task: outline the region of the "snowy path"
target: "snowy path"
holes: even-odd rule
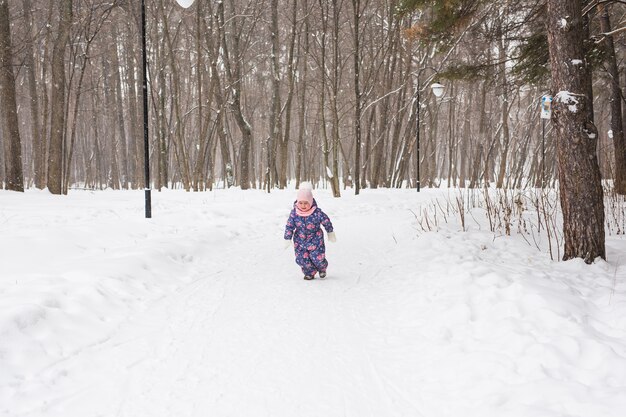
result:
[[[375,307],[389,303],[375,294],[386,286],[377,280],[397,263],[390,259],[385,239],[358,243],[364,236],[338,232],[342,245],[356,248],[343,256],[331,256],[332,271],[325,281],[304,282],[289,249],[282,250],[282,230],[275,236],[264,235],[270,227],[264,225],[250,236],[248,229],[263,220],[256,218],[231,233],[231,243],[205,259],[194,260],[192,283],[123,325],[109,340],[83,350],[75,357],[47,371],[52,394],[45,415],[64,415],[69,409],[76,415],[165,416],[201,415],[208,410],[219,410],[219,415],[289,415],[310,416],[329,415],[379,416],[392,412],[394,403],[400,401],[410,406],[412,393],[390,385],[378,367],[392,352],[385,353],[383,336],[390,331]],[[335,221],[337,229],[360,230],[359,218],[348,221]],[[380,256],[384,258],[371,271],[365,261]],[[286,215],[279,218],[281,229]],[[58,375],[64,376],[58,388]]]
[[[284,192],[281,198],[258,195],[212,201],[193,196],[189,200],[156,208],[155,228],[131,227],[127,237],[104,237],[122,247],[135,247],[132,258],[111,250],[95,268],[117,262],[133,271],[158,275],[185,274],[176,288],[147,300],[92,341],[9,384],[11,391],[0,406],[0,415],[13,417],[122,416],[130,417],[261,416],[534,416],[620,416],[626,401],[626,292],[624,267],[603,263],[586,268],[575,262],[556,264],[512,239],[494,239],[489,233],[433,234],[418,240],[410,212],[419,198],[410,193],[394,200],[381,193],[360,200],[350,195],[341,200],[322,198],[321,206],[331,215],[339,242],[328,245],[329,279],[304,282],[289,249],[282,248],[282,231],[292,193]],[[164,265],[175,264],[175,268],[159,270],[149,264],[167,254]],[[189,219],[186,227],[178,227],[182,210]]]

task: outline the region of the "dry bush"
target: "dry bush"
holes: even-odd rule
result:
[[[458,230],[462,231],[487,229],[493,233],[495,237],[510,236],[513,231],[524,238],[528,243],[549,254],[552,260],[561,258],[561,252],[563,245],[562,220],[558,189],[500,189],[455,189],[450,191],[447,197],[433,199],[425,206],[420,208],[418,214],[414,212],[419,233],[439,231],[445,224],[447,228],[458,224]],[[606,184],[604,193],[605,217],[606,236],[626,234],[626,196],[617,194],[610,184]],[[468,218],[474,221],[468,225]]]

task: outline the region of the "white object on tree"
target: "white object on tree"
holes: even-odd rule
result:
[[[184,8],[187,8],[191,6],[194,2],[194,0],[176,0],[179,5]]]

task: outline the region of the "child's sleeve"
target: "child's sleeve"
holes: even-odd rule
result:
[[[320,210],[322,217],[321,225],[325,228],[326,232],[329,233],[333,232],[334,229],[329,217],[322,211]]]
[[[295,228],[295,209],[292,209],[292,210],[287,221],[284,234],[284,239],[288,240],[292,240],[294,232]]]

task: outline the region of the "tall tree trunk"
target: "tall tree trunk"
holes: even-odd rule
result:
[[[470,91],[467,98],[468,103],[465,106],[466,109],[463,118],[463,133],[459,139],[460,145],[460,155],[459,184],[460,188],[465,188],[467,185],[467,179],[471,157],[471,153],[469,150],[468,144],[472,135],[470,122],[471,116],[471,111],[473,108],[473,93]]]
[[[329,16],[328,3],[324,0],[319,0],[319,3],[321,15],[321,24],[322,30],[320,42],[321,55],[320,62],[321,81],[320,94],[320,110],[321,125],[320,127],[322,139],[323,168],[325,177],[331,179],[329,175],[330,167],[330,148],[326,126],[326,90],[327,86],[326,61],[327,58],[326,43],[328,28],[328,22]]]
[[[112,129],[109,133],[107,143],[109,145],[110,165],[110,172],[108,178],[108,186],[115,190],[120,189],[120,179],[118,161],[118,129]],[[115,92],[114,87],[110,85],[110,80],[108,75],[103,76],[103,93],[105,96],[105,108],[106,114],[105,118],[107,125],[112,126],[116,125],[115,98]],[[102,65],[105,74],[110,74],[112,72],[108,57],[106,55],[102,57]]]
[[[196,9],[195,45],[196,47],[196,88],[198,112],[199,134],[199,146],[193,172],[192,183],[194,191],[204,191],[206,188],[205,178],[204,174],[208,159],[208,155],[210,147],[210,137],[208,134],[209,125],[211,124],[210,111],[204,112],[205,100],[207,111],[210,107],[210,101],[213,94],[213,87],[215,83],[210,82],[209,91],[206,98],[203,94],[204,80],[203,74],[204,74],[203,56],[202,52],[203,46],[201,41],[203,33],[208,33],[208,38],[212,38],[208,28],[202,25],[203,21],[201,16],[204,11],[202,2],[198,2]],[[203,119],[206,113],[206,120]]]
[[[271,14],[270,23],[271,53],[271,72],[272,76],[271,87],[270,122],[269,134],[266,143],[268,171],[266,180],[268,188],[281,182],[279,178],[272,178],[272,173],[277,171],[277,165],[276,156],[272,150],[277,146],[280,154],[283,147],[282,135],[280,81],[280,69],[279,64],[280,54],[278,16],[278,0],[271,0],[270,9]]]
[[[50,116],[50,107],[49,103],[50,99],[49,91],[47,85],[50,81],[50,77],[51,67],[47,64],[51,62],[51,54],[54,48],[49,46],[54,43],[53,38],[54,31],[51,24],[47,24],[44,39],[42,64],[41,67],[41,78],[42,82],[41,95],[41,108],[43,112],[40,125],[41,133],[41,154],[44,159],[41,166],[43,170],[42,179],[44,189],[47,185],[48,165],[49,138],[50,126],[49,122]],[[56,6],[55,2],[51,0],[48,5],[47,19],[46,22],[52,22],[52,18]]]
[[[379,129],[379,134],[376,142],[374,146],[375,149],[372,169],[371,186],[374,188],[387,183],[385,176],[388,171],[386,167],[387,159],[386,152],[390,142],[391,126],[392,122],[391,95],[389,94],[393,89],[394,79],[400,58],[398,55],[400,38],[400,31],[399,22],[392,10],[388,10],[388,17],[390,21],[390,25],[388,37],[389,45],[384,65],[384,71],[382,84],[383,90],[381,94],[385,96],[381,102]]]
[[[619,74],[617,63],[614,43],[612,35],[607,35],[604,41],[605,45],[607,70],[610,78],[610,105],[611,117],[610,122],[614,147],[615,167],[615,191],[619,194],[626,195],[626,147],[622,122],[622,101]],[[608,6],[603,4],[599,5],[601,29],[603,33],[607,33],[611,31],[611,26],[609,17]]]
[[[502,138],[500,149],[500,162],[496,185],[497,188],[502,188],[504,184],[507,169],[508,155],[510,142],[509,119],[509,98],[508,85],[506,71],[506,51],[507,45],[504,40],[505,34],[499,33],[498,37],[499,51],[499,68],[501,95],[501,108]]]
[[[486,81],[481,82],[478,115],[479,113],[478,133],[476,142],[477,144],[473,156],[474,159],[471,177],[472,176],[469,188],[475,188],[480,186],[480,177],[481,161],[483,161],[484,148],[484,144],[486,140],[486,116],[485,112],[487,93]]]
[[[209,164],[212,171],[214,163],[211,156],[217,153],[212,151],[219,143],[222,156],[222,170],[225,174],[229,166],[232,169],[230,152],[227,145],[226,122],[227,105],[224,98],[222,82],[218,65],[220,62],[219,51],[222,47],[222,43],[214,41],[213,28],[205,27],[204,31],[205,35],[206,48],[210,64],[211,82],[211,91],[217,107],[215,127],[217,138],[213,146],[208,147]],[[210,15],[213,15],[211,2],[206,4]],[[232,185],[227,178],[223,178],[229,188]],[[219,17],[214,26],[221,27]],[[222,36],[223,42],[227,40]],[[213,179],[213,173],[209,176]],[[225,49],[226,54],[229,49]]]
[[[302,34],[303,39],[300,42],[304,44],[302,57],[297,61],[299,62],[301,78],[298,84],[300,91],[299,101],[300,105],[298,118],[299,120],[299,131],[297,141],[297,145],[295,166],[296,188],[298,188],[303,178],[303,162],[305,159],[305,142],[306,144],[305,113],[308,108],[307,103],[308,69],[308,61],[310,50],[309,36],[310,30],[309,13],[305,13],[304,20],[304,31]],[[302,9],[308,12],[308,0],[302,1]]]
[[[35,41],[36,35],[34,27],[34,20],[32,10],[32,5],[30,0],[23,0],[23,10],[28,28],[28,35],[29,39],[26,43],[25,48],[25,65],[26,77],[28,81],[30,114],[31,118],[32,146],[34,163],[33,162],[34,180],[35,186],[40,189],[45,188],[46,181],[45,180],[45,143],[41,129],[41,122],[39,100],[36,77],[35,52],[33,45]]]
[[[598,163],[596,155],[597,130],[589,116],[587,109],[590,103],[585,88],[590,71],[584,57],[582,31],[581,0],[547,0],[547,27],[553,88],[556,93],[553,103],[553,122],[556,135],[560,198],[563,215],[564,249],[563,260],[581,257],[587,263],[592,263],[596,257],[606,258],[605,241],[603,193]]]
[[[449,189],[451,185],[456,187],[457,182],[457,171],[456,167],[457,159],[457,146],[456,123],[456,100],[449,100],[448,121],[448,178],[447,185]],[[452,81],[450,84],[450,94],[453,98],[455,94],[455,86]]]
[[[58,6],[60,13],[60,18],[57,36],[54,42],[52,61],[51,96],[51,112],[48,175],[47,183],[49,191],[53,194],[61,194],[63,190],[62,182],[63,174],[63,147],[66,118],[66,100],[65,91],[66,85],[64,61],[67,43],[69,39],[72,20],[72,0],[61,0]]]
[[[126,134],[124,112],[124,101],[122,91],[122,85],[120,71],[120,62],[118,48],[119,39],[117,26],[112,26],[114,44],[110,51],[111,57],[112,69],[111,73],[112,77],[112,82],[115,88],[115,104],[117,120],[115,124],[119,134],[119,147],[121,183],[123,189],[127,189],[131,180],[129,168],[128,147]],[[82,71],[81,76],[82,79]]]
[[[360,177],[361,169],[360,165],[361,137],[361,126],[362,100],[360,86],[360,19],[361,13],[360,0],[352,0],[353,9],[354,41],[354,50],[353,54],[354,60],[354,80],[355,102],[355,153],[354,176],[355,195],[359,195],[360,191]]]
[[[241,189],[245,190],[250,188],[250,158],[252,142],[252,128],[244,115],[241,101],[242,87],[242,78],[240,50],[238,32],[235,28],[227,31],[223,2],[218,2],[218,15],[222,44],[225,65],[232,91],[232,97],[231,108],[233,111],[233,115],[242,135],[240,147],[240,183]],[[231,13],[234,15],[234,5],[232,0],[230,0]],[[229,35],[232,42],[232,52],[229,46]],[[223,158],[229,157],[222,155]]]
[[[129,170],[131,177],[131,189],[139,189],[145,181],[144,176],[144,171],[145,161],[143,120],[140,116],[140,105],[138,104],[142,102],[142,91],[137,82],[137,76],[141,81],[142,73],[141,75],[142,67],[140,64],[141,60],[136,48],[137,40],[141,34],[135,34],[135,36],[127,36],[124,38],[128,41],[125,46],[127,51],[125,58],[125,70],[128,101],[128,114],[130,121],[128,144],[129,154]],[[157,58],[159,58],[158,41],[155,46]],[[129,23],[128,28],[129,32],[133,30],[135,26]],[[167,188],[167,176],[165,173],[165,185]],[[157,143],[160,136],[156,131]],[[157,119],[163,119],[163,115]],[[160,159],[160,155],[157,155],[157,159]]]
[[[338,98],[339,94],[339,72],[341,64],[339,56],[339,30],[340,8],[336,0],[332,0],[333,8],[333,30],[332,34],[333,48],[333,57],[332,64],[333,72],[331,96],[330,97],[332,117],[332,171],[331,186],[334,197],[341,197],[339,179],[339,168],[338,164],[340,143]]]
[[[372,158],[373,152],[371,144],[372,142],[372,132],[374,128],[375,122],[376,110],[375,112],[376,107],[372,107],[369,111],[370,111],[370,117],[369,115],[367,126],[365,131],[367,132],[365,140],[365,147],[364,145],[365,154],[363,159],[363,163],[361,167],[361,187],[362,189],[367,187],[368,169],[370,165],[370,161]]]
[[[1,105],[2,121],[2,129],[4,133],[4,140],[6,189],[14,191],[24,191],[23,171],[22,166],[21,143],[19,131],[19,124],[17,114],[17,108],[14,73],[13,72],[12,51],[10,27],[8,0],[0,0],[0,90],[2,93]]]
[[[180,101],[182,100],[179,71],[176,59],[175,49],[170,31],[167,14],[165,13],[164,0],[159,0],[159,8],[163,21],[162,31],[168,50],[169,65],[171,72],[170,82],[172,90],[171,96],[173,109],[175,118],[174,123],[174,131],[172,136],[174,147],[174,153],[184,189],[189,192],[191,188],[191,181],[190,162],[185,144],[185,121],[183,120]]]
[[[294,0],[291,13],[291,18],[292,22],[289,46],[287,75],[288,83],[288,93],[285,105],[285,127],[283,135],[280,139],[279,182],[279,186],[282,190],[287,187],[288,144],[290,141],[291,135],[292,113],[292,104],[295,91],[295,68],[297,67],[296,60],[295,48],[297,33],[297,18],[298,2]]]

